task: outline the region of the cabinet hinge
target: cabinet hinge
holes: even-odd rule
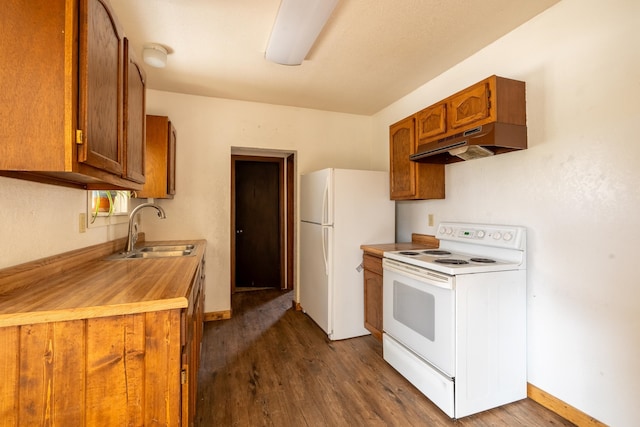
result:
[[[186,384],[187,382],[187,373],[186,369],[183,369],[181,372],[181,384]]]
[[[83,131],[79,129],[77,129],[76,132],[76,144],[80,145],[83,144],[84,140],[83,139]]]

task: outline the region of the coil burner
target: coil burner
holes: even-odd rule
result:
[[[443,250],[426,250],[421,252],[426,255],[440,256],[444,256],[451,255],[451,252]]]
[[[492,259],[488,258],[470,258],[470,261],[476,263],[482,263],[486,264],[495,263],[496,261]]]
[[[464,260],[458,259],[452,259],[447,258],[443,259],[438,259],[434,261],[437,263],[453,265],[459,265],[468,264],[468,262]]]

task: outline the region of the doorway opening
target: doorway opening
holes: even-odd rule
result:
[[[231,293],[248,290],[269,289],[292,290],[294,286],[294,204],[295,163],[294,153],[265,150],[232,149],[231,164]]]

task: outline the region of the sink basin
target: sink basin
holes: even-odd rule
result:
[[[123,254],[124,259],[147,258],[156,258],[173,257],[177,257],[188,256],[192,254],[192,250],[163,250],[159,251],[138,251],[128,254]]]
[[[145,246],[139,249],[139,252],[147,253],[152,252],[164,252],[187,251],[192,251],[196,246],[192,244],[187,244],[185,245],[161,245]]]
[[[114,254],[105,259],[112,260],[142,259],[159,258],[180,257],[196,255],[194,251],[196,245],[190,244],[183,245],[155,245],[145,246],[128,253],[123,252]]]

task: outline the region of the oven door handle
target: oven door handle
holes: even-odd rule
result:
[[[454,289],[455,285],[454,276],[450,276],[427,269],[411,265],[387,258],[383,258],[383,269],[398,274],[410,277],[423,283],[447,289]]]

